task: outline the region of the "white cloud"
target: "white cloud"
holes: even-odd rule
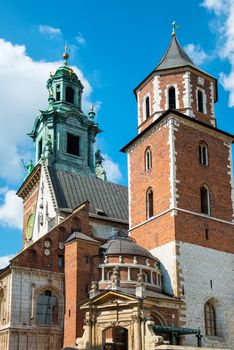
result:
[[[2,225],[12,228],[22,229],[23,208],[22,201],[19,197],[17,197],[14,190],[9,190],[5,188],[1,188],[1,196],[4,196],[2,205],[0,205],[0,221],[1,225]]]
[[[184,48],[189,57],[192,59],[195,64],[200,65],[204,63],[206,61],[210,59],[210,58],[207,53],[203,50],[199,44],[197,45],[196,45],[192,43],[187,45]]]
[[[222,10],[223,9],[224,9],[225,4],[225,0],[224,1],[222,0],[204,0],[202,4],[202,6],[210,10],[212,10],[217,14],[219,14]]]
[[[232,107],[234,106],[234,0],[203,0],[202,6],[215,13],[217,22],[215,27],[217,38],[218,43],[217,44],[219,57],[226,60],[230,63],[231,68],[229,73],[221,72],[220,74],[221,82],[225,90],[229,92],[229,106]]]
[[[51,62],[37,61],[28,56],[24,45],[15,45],[0,38],[0,86],[5,86],[1,91],[1,97],[0,120],[1,125],[0,132],[0,177],[7,179],[9,181],[15,181],[23,178],[24,170],[21,164],[21,158],[25,158],[27,162],[35,154],[32,154],[33,145],[30,139],[26,134],[31,131],[35,119],[38,113],[38,110],[46,107],[48,95],[46,87],[46,83],[50,71],[54,72],[62,63],[61,61]],[[89,83],[82,72],[77,67],[72,66],[84,86],[83,101],[83,107],[86,112],[89,108],[90,104],[90,96],[92,89]]]
[[[118,182],[122,177],[121,170],[120,172],[119,165],[112,160],[107,154],[103,154],[103,158],[105,159],[103,163],[103,166],[106,172],[107,176],[107,180],[111,182]]]
[[[86,41],[83,35],[79,32],[75,39],[76,39],[77,43],[84,46],[86,43]]]
[[[4,256],[0,257],[0,269],[2,269],[6,267],[9,263],[10,259],[13,258],[13,255],[8,255],[10,256]]]
[[[39,30],[42,35],[46,38],[49,39],[53,39],[53,38],[62,36],[62,33],[60,29],[59,28],[55,28],[51,26],[45,25],[39,25]]]

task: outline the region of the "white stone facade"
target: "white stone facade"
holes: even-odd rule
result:
[[[200,328],[203,336],[202,342],[203,346],[210,347],[228,347],[234,350],[234,296],[233,292],[234,280],[234,275],[233,271],[234,265],[234,255],[229,253],[222,252],[188,243],[180,242],[171,242],[150,251],[161,260],[165,291],[169,293],[174,293],[178,290],[185,305],[181,314],[180,321],[185,321],[184,327],[194,328],[196,329]],[[218,336],[205,336],[204,304],[210,299],[215,300],[216,321],[218,332]],[[196,346],[196,339],[192,336],[185,336],[184,344]]]
[[[15,268],[13,267],[7,276],[0,281],[1,285],[6,285],[5,291],[6,295],[5,312],[4,311],[5,322],[0,327],[0,350],[45,350],[49,349],[54,350],[58,350],[62,348],[63,319],[64,311],[64,275],[61,273],[55,273],[24,268]],[[36,309],[37,299],[40,293],[45,290],[50,290],[56,295],[58,302],[58,324],[49,326],[41,326],[37,325],[36,316]]]
[[[43,235],[47,233],[52,227],[50,227],[50,221],[56,220],[57,212],[56,214],[57,205],[55,197],[50,180],[48,169],[44,163],[42,162],[38,197],[35,215],[35,219],[32,240],[35,241]]]

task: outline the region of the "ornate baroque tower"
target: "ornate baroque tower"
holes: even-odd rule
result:
[[[42,159],[46,160],[47,164],[57,169],[61,169],[71,171],[78,172],[89,175],[95,175],[93,155],[93,146],[96,134],[100,131],[94,120],[95,113],[91,110],[88,118],[84,113],[82,109],[82,95],[83,87],[75,72],[68,65],[68,55],[65,51],[64,56],[64,65],[58,68],[54,75],[52,73],[47,82],[47,86],[49,93],[49,105],[46,111],[41,111],[36,119],[30,135],[36,144],[36,164]]]
[[[78,77],[71,67],[68,66],[68,55],[65,50],[64,56],[64,64],[56,70],[55,74],[51,73],[47,83],[47,87],[49,94],[49,103],[47,109],[39,113],[34,123],[33,128],[30,134],[36,145],[36,165],[34,169],[31,163],[28,166],[28,175],[17,194],[24,200],[24,245],[30,244],[46,233],[54,226],[60,222],[75,207],[80,203],[76,198],[72,197],[71,203],[67,203],[66,196],[70,184],[74,179],[74,175],[83,176],[93,178],[98,177],[95,172],[97,172],[97,164],[95,169],[93,148],[96,134],[100,132],[98,125],[94,120],[95,114],[92,107],[87,117],[82,109],[82,95],[83,87]],[[104,178],[105,173],[103,169],[101,155],[99,155],[99,176]],[[61,188],[59,176],[61,176],[65,189]],[[67,180],[69,184],[65,183]]]
[[[217,100],[217,80],[197,67],[184,51],[173,32],[169,47],[159,64],[135,90],[138,106],[138,135],[122,149],[128,154],[130,206],[130,234],[142,245],[151,251],[162,263],[165,291],[180,298],[185,302],[180,311],[180,326],[200,328],[203,335],[203,344],[207,346],[225,346],[234,347],[233,314],[234,303],[232,293],[234,282],[233,270],[234,252],[234,207],[232,199],[232,148],[233,136],[217,128],[214,112],[214,104]],[[187,336],[186,341],[192,344],[193,340]]]

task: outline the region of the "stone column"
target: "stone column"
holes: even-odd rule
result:
[[[132,316],[132,318],[134,321],[134,350],[142,350],[141,333],[141,321],[140,316],[137,310],[137,316],[136,314]]]

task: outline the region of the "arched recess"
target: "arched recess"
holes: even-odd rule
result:
[[[155,324],[156,325],[167,325],[166,321],[165,320],[162,315],[161,315],[157,312],[156,311],[152,311],[151,313],[151,317]]]
[[[215,298],[209,298],[204,305],[204,314],[205,334],[207,336],[214,336],[223,337],[225,321],[224,323],[224,315],[222,306],[220,302]]]
[[[125,328],[120,326],[115,326],[113,327],[109,327],[103,330],[102,335],[103,348],[106,349],[115,349],[128,350],[128,329]],[[118,344],[118,347],[113,347],[113,344]]]

